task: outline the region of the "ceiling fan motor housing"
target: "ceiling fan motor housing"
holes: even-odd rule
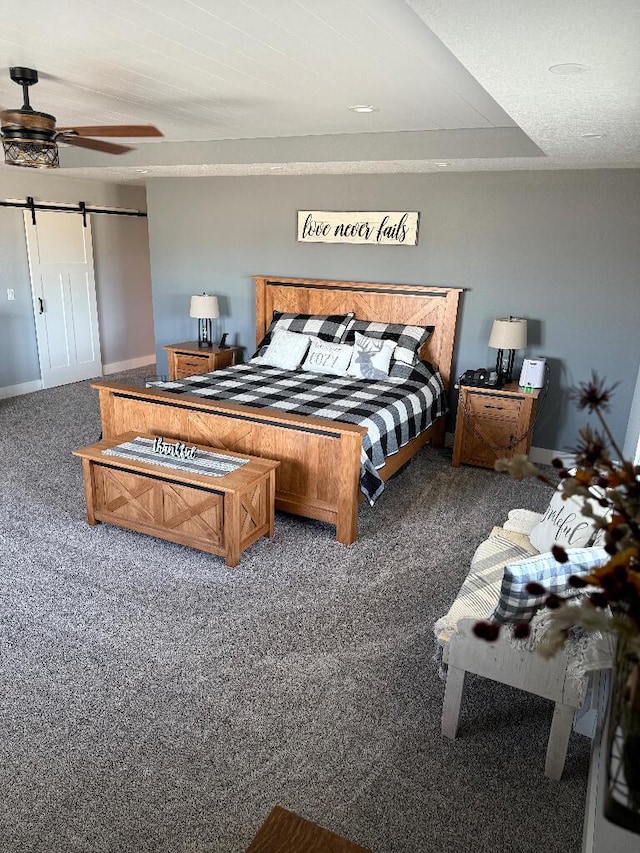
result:
[[[2,112],[2,133],[5,138],[22,138],[53,141],[55,137],[56,117],[50,114],[37,111],[20,109],[22,110],[6,110]]]

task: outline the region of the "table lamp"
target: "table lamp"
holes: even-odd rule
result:
[[[219,317],[218,297],[204,294],[191,296],[190,311],[190,317],[198,319],[198,345],[201,347],[212,347],[212,327],[211,320]]]
[[[515,350],[525,348],[527,344],[527,320],[520,318],[509,317],[494,319],[488,346],[498,349],[496,364],[499,385],[503,385],[512,381]]]

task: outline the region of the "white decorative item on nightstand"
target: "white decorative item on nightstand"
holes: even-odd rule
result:
[[[519,380],[519,387],[528,388],[540,389],[544,387],[545,381],[546,360],[542,357],[537,359],[524,359]]]

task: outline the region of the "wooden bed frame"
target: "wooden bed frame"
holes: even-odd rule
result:
[[[106,439],[133,430],[279,460],[276,491],[276,509],[335,524],[337,540],[347,545],[356,541],[362,435],[367,431],[363,427],[269,409],[263,409],[104,381],[91,383],[98,390],[103,434]],[[256,341],[261,341],[275,311],[317,314],[336,314],[354,311],[357,319],[436,327],[420,354],[439,369],[448,391],[452,361],[460,288],[299,279],[256,276]],[[444,443],[444,417],[389,458],[379,473],[384,481],[389,478],[431,439],[435,445]]]

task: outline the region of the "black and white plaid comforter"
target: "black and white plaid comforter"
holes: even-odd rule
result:
[[[288,371],[256,364],[244,364],[178,381],[154,383],[155,387],[176,393],[264,408],[278,409],[299,415],[306,415],[365,426],[367,433],[363,438],[361,478],[361,490],[372,505],[383,491],[384,485],[376,470],[384,465],[385,459],[429,427],[437,417],[446,412],[446,400],[442,378],[434,368],[422,363],[409,370],[405,378],[389,378],[379,381],[321,375],[303,371]]]

